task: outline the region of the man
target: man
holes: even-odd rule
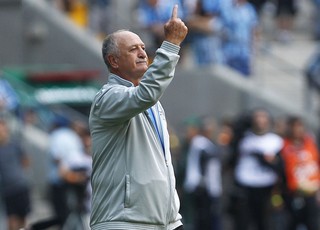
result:
[[[39,221],[30,225],[28,229],[33,230],[48,229],[49,227],[56,226],[60,229],[70,229],[71,222],[69,221],[74,212],[78,212],[85,213],[87,205],[85,198],[86,189],[89,185],[89,181],[91,168],[91,161],[85,152],[85,148],[82,140],[82,136],[86,129],[85,124],[78,120],[70,122],[68,119],[62,116],[57,116],[52,125],[49,137],[48,153],[49,157],[49,168],[48,181],[50,196],[50,200],[53,211],[53,217]],[[76,199],[70,199],[70,197],[74,198]]]
[[[287,228],[289,230],[297,230],[301,224],[305,225],[306,229],[311,230],[315,230],[319,229],[319,223],[318,219],[320,190],[320,175],[319,152],[315,140],[307,131],[303,121],[300,117],[293,116],[288,119],[288,131],[284,141],[284,146],[280,154],[283,162],[283,170],[282,174],[285,182],[284,197],[286,202],[286,206],[289,212],[290,216]]]
[[[220,19],[222,0],[184,0],[186,10],[185,14],[186,20],[187,25],[190,31],[189,40],[190,40],[192,51],[193,49],[196,64],[200,66],[210,65],[219,63],[220,64],[224,63],[224,59],[222,51],[222,38],[221,40],[222,24]]]
[[[188,154],[185,185],[185,190],[189,193],[193,202],[195,222],[193,229],[198,230],[198,229],[211,230],[221,230],[221,224],[220,205],[222,192],[221,175],[221,157],[219,153],[218,148],[213,141],[213,137],[215,126],[215,121],[211,118],[207,117],[201,119],[199,126],[199,133],[192,138],[189,149]]]
[[[244,76],[249,76],[252,74],[253,66],[252,65],[254,57],[254,50],[256,46],[255,42],[257,38],[258,34],[258,16],[254,7],[251,3],[246,0],[224,0],[221,9],[221,18],[223,26],[223,51],[225,62],[228,66],[242,74]]]
[[[110,35],[104,40],[102,52],[104,60],[108,67],[110,72],[108,81],[97,94],[93,102],[90,113],[89,122],[92,139],[93,153],[93,162],[92,183],[93,191],[91,221],[91,230],[112,229],[182,229],[181,216],[178,212],[179,208],[179,202],[175,188],[175,180],[169,146],[169,139],[164,112],[158,101],[173,78],[175,67],[179,58],[179,46],[187,34],[187,28],[178,16],[178,5],[173,8],[171,19],[164,26],[165,40],[157,51],[153,62],[148,68],[148,58],[146,54],[145,47],[139,36],[131,32],[121,30]]]
[[[7,121],[0,117],[0,177],[1,181],[0,188],[1,195],[0,200],[3,200],[6,213],[7,222],[6,224],[8,230],[16,230],[25,227],[27,215],[29,214],[31,209],[30,196],[30,185],[26,173],[26,171],[30,164],[29,158],[23,150],[19,139],[15,139],[13,135],[10,132],[10,128],[7,123]]]
[[[266,230],[269,222],[268,207],[272,189],[277,181],[277,174],[269,165],[275,158],[277,153],[279,153],[283,145],[283,141],[281,137],[271,132],[271,118],[269,113],[263,109],[257,109],[252,113],[251,128],[245,133],[243,138],[239,141],[239,154],[236,166],[235,167],[235,181],[238,187],[236,191],[235,200],[233,204],[235,209],[235,229],[239,230],[248,229],[253,225],[252,229],[259,230]]]

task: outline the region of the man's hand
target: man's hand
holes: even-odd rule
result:
[[[175,5],[173,9],[171,18],[169,20],[164,26],[165,40],[176,45],[180,45],[181,43],[185,38],[188,32],[188,28],[185,25],[183,21],[179,18],[178,17],[178,5]]]

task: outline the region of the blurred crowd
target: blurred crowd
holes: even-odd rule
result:
[[[265,108],[258,108],[231,119],[224,119],[220,121],[211,117],[189,117],[184,124],[185,128],[179,149],[175,151],[175,165],[178,189],[181,199],[181,210],[186,228],[197,230],[201,229],[220,230],[224,229],[245,230],[251,229],[260,230],[289,230],[308,229],[319,230],[320,186],[320,162],[317,136],[305,123],[301,117],[292,115],[275,118]]]
[[[249,230],[298,230],[302,229],[319,230],[320,198],[320,162],[318,133],[299,116],[289,115],[274,117],[267,109],[258,108],[231,118],[217,118],[210,116],[190,116],[183,121],[181,130],[177,132],[171,127],[171,143],[173,162],[176,174],[177,189],[181,200],[181,212],[186,230]],[[91,139],[87,123],[62,114],[57,114],[46,131],[48,135],[48,142],[45,150],[46,160],[40,164],[45,164],[46,191],[52,212],[51,216],[29,224],[29,229],[46,229],[50,226],[57,226],[63,229],[88,229],[91,193],[90,179],[91,169]],[[17,112],[15,107],[9,106],[11,100],[2,100],[0,123],[0,177],[1,187],[0,218],[7,217],[6,227],[1,225],[1,229],[15,230],[25,226],[28,216],[34,209],[31,195],[33,190],[28,171],[32,167],[39,167],[32,162],[23,130],[29,125],[38,126],[37,113],[28,109]],[[17,125],[12,125],[12,114],[16,114],[19,119]]]
[[[6,79],[0,78],[0,85],[0,229],[18,230],[30,225],[27,229],[40,230],[54,226],[58,229],[89,229],[89,216],[91,205],[91,194],[90,177],[92,164],[91,153],[91,139],[87,119],[78,119],[67,114],[52,111],[47,113],[46,122],[41,121],[43,118],[39,112],[39,107],[27,107],[21,106],[19,97]],[[44,180],[45,186],[45,197],[50,205],[51,215],[34,223],[27,222],[29,216],[35,209],[33,201],[39,185],[32,177],[32,173],[36,172],[40,163],[43,167],[42,175],[36,175],[38,179]],[[32,132],[32,128],[39,129],[42,138],[38,141],[38,145],[43,145],[44,149],[33,147],[34,142],[30,136],[37,134]]]
[[[252,63],[263,38],[264,31],[261,25],[261,19],[263,12],[268,11],[273,16],[275,27],[273,38],[274,39],[284,44],[289,44],[292,39],[292,32],[294,29],[295,18],[299,11],[302,5],[302,1],[290,0],[171,0],[137,0],[133,6],[132,13],[133,23],[129,27],[144,31],[148,39],[147,43],[149,55],[151,61],[155,50],[163,39],[163,24],[168,20],[172,8],[175,3],[180,6],[179,13],[179,17],[185,21],[189,29],[189,34],[182,48],[190,48],[195,63],[201,66],[205,65],[220,64],[227,65],[240,73],[244,76],[250,76],[253,70]],[[64,12],[77,24],[88,29],[101,38],[111,32],[113,23],[117,20],[112,13],[113,1],[109,0],[54,0],[55,5]],[[320,4],[318,0],[303,0],[308,1],[314,6],[312,14],[314,14],[310,22],[314,39],[319,40],[320,36],[319,15]]]

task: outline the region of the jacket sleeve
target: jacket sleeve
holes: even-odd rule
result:
[[[139,85],[135,87],[126,87],[128,86],[113,84],[115,85],[108,84],[106,88],[96,97],[93,105],[92,112],[99,118],[105,122],[112,124],[123,123],[157,103],[170,83],[173,78],[175,67],[179,59],[179,55],[178,54],[180,47],[165,41],[164,41],[161,46],[156,52],[156,55],[154,60],[144,75]]]

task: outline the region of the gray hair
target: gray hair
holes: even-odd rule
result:
[[[117,34],[124,31],[129,31],[127,30],[119,30],[117,31],[106,36],[107,37],[103,40],[102,49],[102,55],[103,59],[109,70],[111,69],[111,66],[107,58],[108,55],[112,55],[119,56],[120,54],[118,45],[116,37],[116,33]]]

